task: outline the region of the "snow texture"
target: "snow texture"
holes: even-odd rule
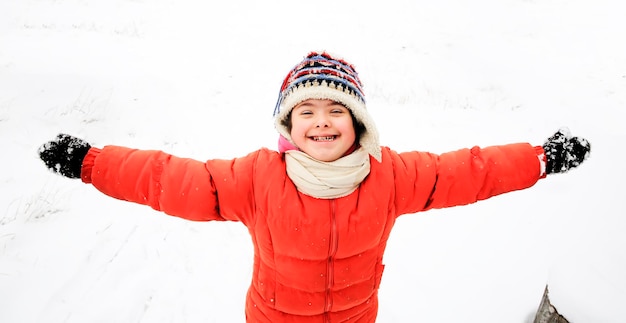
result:
[[[88,185],[50,173],[38,157],[38,148],[61,132],[82,138],[96,147],[111,144],[147,149],[157,149],[200,160],[241,156],[263,146],[276,149],[277,135],[271,119],[280,85],[287,72],[310,50],[328,49],[355,64],[363,83],[369,109],[377,123],[382,143],[398,151],[421,150],[439,153],[460,148],[522,142],[538,145],[563,125],[593,144],[593,153],[583,165],[565,174],[550,175],[530,189],[503,195],[471,205],[404,216],[395,224],[385,257],[386,270],[380,291],[379,322],[531,322],[547,283],[552,304],[571,322],[624,322],[626,315],[626,206],[623,202],[626,171],[614,162],[625,159],[626,56],[624,7],[620,1],[543,0],[342,1],[338,2],[153,0],[25,0],[0,2],[0,186],[0,323],[60,322],[244,322],[243,303],[252,272],[252,246],[245,228],[239,223],[197,223],[166,216],[151,209],[106,197]]]

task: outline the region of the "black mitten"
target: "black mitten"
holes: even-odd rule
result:
[[[590,143],[585,139],[577,137],[572,137],[568,129],[567,128],[563,128],[547,139],[543,146],[546,157],[546,173],[549,174],[566,172],[570,169],[579,166],[583,161],[587,159],[590,154]]]
[[[41,146],[38,151],[40,157],[49,169],[58,174],[71,178],[80,178],[83,159],[91,147],[86,141],[66,134],[58,134],[54,141],[50,141]]]

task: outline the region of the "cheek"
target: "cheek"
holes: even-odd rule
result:
[[[296,122],[292,122],[290,132],[291,134],[296,133],[301,131],[300,129],[302,128],[300,124],[301,123]]]
[[[292,124],[290,134],[292,138],[292,139],[304,137],[306,132],[307,127],[305,123],[301,121],[296,121],[292,120]]]
[[[355,132],[355,128],[354,127],[351,119],[349,119],[337,125],[338,129],[342,132],[343,136],[356,138]]]

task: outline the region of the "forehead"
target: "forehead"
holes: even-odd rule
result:
[[[333,107],[340,106],[345,108],[345,106],[341,103],[336,101],[325,99],[308,99],[297,104],[294,108],[295,109],[301,107]]]

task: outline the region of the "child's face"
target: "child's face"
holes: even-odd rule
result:
[[[341,104],[331,100],[324,100],[310,99],[300,103],[292,110],[291,117],[291,136],[293,141],[298,148],[312,157],[319,160],[328,162],[336,160],[343,156],[354,144],[356,138],[355,131],[351,114],[349,110]]]

